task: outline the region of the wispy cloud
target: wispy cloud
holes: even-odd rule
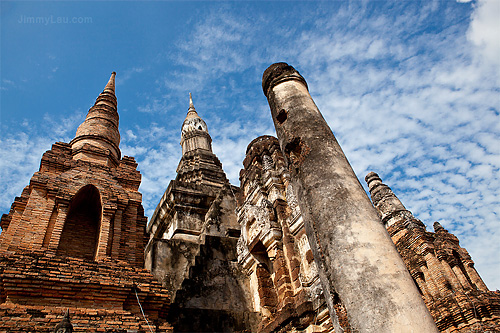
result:
[[[14,81],[6,79],[2,79],[1,85],[0,86],[0,90],[7,90],[11,88],[16,87],[16,85]]]
[[[475,51],[480,58],[487,63],[489,63],[496,71],[497,77],[500,77],[500,40],[499,36],[500,30],[500,20],[498,19],[500,14],[500,2],[493,0],[484,0],[477,2],[475,10],[472,15],[472,19],[467,36],[477,49]]]
[[[119,75],[117,75],[116,80],[116,84],[118,85],[122,85],[130,79],[134,75],[138,73],[141,73],[147,68],[143,67],[135,67],[120,71]]]
[[[154,67],[154,85],[136,93],[141,97],[138,105],[127,105],[128,109],[141,112],[138,123],[121,122],[122,154],[136,156],[143,179],[141,189],[147,214],[151,214],[171,179],[175,178],[175,170],[180,159],[180,128],[187,109],[187,92],[194,92],[196,109],[207,124],[213,140],[213,147],[232,183],[238,184],[238,174],[247,144],[257,136],[274,132],[267,104],[260,87],[262,71],[273,62],[285,61],[296,67],[306,78],[311,94],[330,125],[360,179],[369,171],[376,171],[410,209],[429,226],[437,219],[460,238],[462,245],[468,249],[490,288],[500,288],[500,260],[492,254],[500,251],[499,211],[500,203],[500,146],[499,53],[498,1],[487,0],[470,3],[443,2],[435,1],[422,4],[410,2],[298,2],[287,8],[270,3],[265,11],[247,3],[237,8],[227,4],[195,13],[176,43],[167,47],[149,66],[132,67],[117,76],[117,84],[122,84],[132,77],[149,74]],[[52,142],[73,136],[76,125],[68,132],[54,123],[54,135],[37,133],[38,124],[27,123],[21,133],[7,134],[0,138],[0,154],[17,156],[10,161],[0,161],[0,177],[14,181],[2,184],[2,202],[10,202],[21,191],[38,165],[41,154]],[[2,82],[2,89],[10,87],[8,82]],[[166,71],[163,62],[171,64]]]
[[[151,216],[156,206],[168,185],[170,181],[175,178],[175,171],[181,156],[179,141],[180,131],[175,131],[159,124],[155,123],[151,123],[146,127],[141,127],[137,126],[131,129],[125,130],[120,147],[123,155],[133,156],[139,164],[138,168],[142,175],[142,179],[140,190],[143,195],[143,203],[145,210],[147,216]]]
[[[76,111],[65,118],[54,120],[47,113],[44,117],[42,123],[34,124],[27,120],[23,120],[22,125],[22,130],[12,134],[4,124],[1,129],[3,134],[0,138],[0,180],[0,206],[5,214],[9,209],[15,197],[20,195],[23,188],[28,185],[31,177],[35,171],[38,171],[43,153],[49,149],[53,143],[59,141],[68,142],[73,137],[82,116],[80,111]]]
[[[425,29],[430,22],[418,21],[423,16],[415,9],[395,20],[382,14],[375,19],[360,23],[354,15],[354,21],[361,24],[355,28],[336,33],[345,23],[336,14],[325,22],[326,31],[309,31],[302,36],[304,50],[298,58],[298,66],[310,84],[311,90],[322,112],[336,134],[360,179],[369,171],[377,171],[416,215],[430,226],[436,219],[456,234],[471,253],[490,286],[498,286],[500,282],[497,274],[500,263],[492,254],[500,251],[500,232],[498,228],[500,196],[500,136],[498,75],[490,70],[495,61],[477,61],[479,56],[496,46],[471,47],[466,29],[453,23],[464,18],[448,17],[437,30],[411,36],[411,30]],[[480,15],[474,13],[471,26],[473,30]]]
[[[500,267],[500,261],[490,254],[500,251],[500,233],[497,228],[500,191],[500,131],[497,75],[490,70],[492,62],[478,61],[480,53],[495,54],[486,37],[478,41],[473,31],[489,31],[491,24],[480,11],[492,4],[479,4],[473,15],[469,32],[465,23],[470,18],[461,11],[453,11],[444,3],[434,2],[423,7],[389,3],[378,8],[353,4],[315,14],[314,20],[302,19],[299,34],[293,29],[276,33],[270,17],[261,16],[255,24],[222,10],[215,12],[196,28],[192,38],[180,44],[177,62],[184,68],[164,82],[169,89],[184,89],[193,84],[201,90],[215,82],[228,84],[232,73],[243,74],[258,72],[264,64],[285,59],[302,72],[316,101],[344,149],[360,179],[369,171],[377,171],[410,209],[430,227],[433,221],[438,220],[458,236],[476,261],[478,268],[492,288],[500,284],[500,280],[495,273]],[[205,119],[214,138],[214,149],[234,183],[243,155],[228,152],[242,150],[254,136],[272,132],[269,121],[262,119],[263,128],[248,123],[244,117],[234,116],[232,125],[209,115]],[[246,91],[247,97],[233,92],[245,105],[249,100],[262,98],[256,90]],[[250,119],[258,114],[257,110],[247,110],[245,118]],[[481,47],[471,47],[471,43],[483,43]],[[251,84],[259,84],[260,75]],[[226,133],[241,133],[235,137]]]
[[[168,103],[167,99],[163,98],[155,98],[151,100],[148,101],[147,104],[138,106],[137,110],[142,113],[159,114],[165,113],[168,111],[169,107],[168,108],[169,103]]]

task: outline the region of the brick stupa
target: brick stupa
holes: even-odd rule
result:
[[[145,229],[147,220],[142,206],[142,197],[138,190],[142,178],[133,157],[122,156],[119,147],[120,137],[118,126],[117,100],[115,94],[115,73],[113,72],[109,81],[70,143],[57,142],[43,155],[39,171],[34,174],[29,184],[15,200],[8,214],[1,217],[0,252],[0,332],[51,332],[68,309],[75,332],[105,331],[110,332],[144,332],[152,329],[157,332],[166,332],[171,330],[166,321],[169,299],[167,291],[144,269],[143,251],[146,239]]]
[[[458,238],[443,228],[439,222],[434,222],[434,232],[427,231],[425,225],[408,210],[394,193],[389,186],[383,183],[379,175],[371,171],[365,178],[368,185],[374,207],[376,208],[383,223],[402,257],[418,289],[440,332],[498,332],[500,325],[500,293],[496,291],[490,291],[479,275],[474,266],[474,262],[466,249],[460,246]]]

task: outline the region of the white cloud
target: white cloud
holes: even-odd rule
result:
[[[13,133],[7,130],[5,126],[1,126],[3,134],[0,138],[0,180],[0,206],[3,212],[7,213],[15,197],[20,195],[23,188],[28,185],[31,177],[35,171],[38,171],[43,153],[51,148],[52,144],[58,141],[68,142],[74,135],[77,125],[81,119],[81,111],[76,111],[67,117],[62,118],[56,121],[46,114],[42,122],[38,124],[34,124],[24,120],[22,126],[24,130]]]
[[[168,51],[168,61],[173,61],[175,68],[158,77],[158,91],[149,92],[139,110],[144,118],[155,121],[122,128],[122,154],[135,156],[143,177],[141,188],[146,214],[150,216],[171,179],[175,179],[175,170],[180,159],[180,127],[187,108],[187,93],[192,90],[199,115],[206,121],[213,139],[213,147],[231,181],[238,185],[238,175],[247,144],[257,136],[274,132],[268,108],[260,87],[262,71],[274,61],[287,61],[305,76],[314,99],[331,127],[360,179],[369,171],[376,171],[414,214],[429,226],[437,220],[460,238],[462,246],[468,249],[490,288],[500,288],[500,260],[492,254],[500,252],[500,232],[498,225],[500,214],[500,113],[498,73],[500,48],[498,34],[498,1],[479,1],[472,13],[470,27],[466,26],[471,4],[435,1],[422,6],[408,2],[376,2],[323,4],[303,6],[298,11],[283,10],[284,18],[278,18],[272,13],[246,11],[244,16],[234,12],[228,6],[214,10],[201,20]],[[14,154],[16,158],[1,166],[2,177],[12,175],[19,179],[16,192],[4,198],[7,203],[27,182],[44,149],[29,146],[35,138],[44,145],[54,142],[53,137],[42,138],[25,131],[18,134],[1,138],[1,154]],[[141,66],[117,76],[118,83],[143,70]],[[31,169],[15,168],[14,164],[31,165]],[[57,132],[64,137],[67,133],[55,126]]]
[[[470,26],[467,36],[477,49],[477,51],[484,61],[496,68],[496,74],[500,76],[500,2],[496,0],[479,0],[471,17],[472,20]]]
[[[159,201],[170,181],[175,178],[175,171],[181,155],[179,143],[180,137],[180,131],[172,129],[157,123],[151,122],[145,127],[141,127],[137,125],[132,129],[121,129],[125,134],[122,138],[120,146],[123,155],[133,156],[138,163],[138,169],[141,173],[142,179],[140,190],[143,196],[143,204],[146,216],[151,216]]]
[[[138,73],[141,73],[147,68],[143,67],[134,67],[122,71],[119,73],[117,73],[116,80],[116,85],[120,86],[121,85],[122,85],[127,81],[134,75]]]
[[[315,10],[313,20],[305,15],[299,20],[289,19],[304,26],[276,29],[272,24],[272,19],[263,15],[253,22],[224,10],[213,12],[179,48],[172,58],[184,69],[166,76],[163,81],[167,89],[181,93],[194,89],[202,96],[212,92],[210,86],[231,86],[231,99],[239,98],[242,104],[254,105],[263,94],[255,89],[240,93],[228,77],[237,72],[244,84],[248,86],[247,74],[256,75],[250,82],[258,88],[262,71],[272,62],[285,60],[296,67],[306,78],[312,95],[345,151],[360,179],[370,170],[379,172],[386,183],[392,187],[409,209],[430,227],[436,219],[457,235],[476,261],[478,269],[491,288],[499,288],[500,278],[492,272],[500,268],[500,263],[490,255],[500,251],[500,232],[497,227],[500,192],[498,75],[492,73],[484,63],[477,60],[477,49],[487,56],[494,54],[496,50],[490,33],[478,38],[475,33],[491,31],[492,23],[483,11],[491,7],[492,3],[480,4],[472,16],[471,32],[466,33],[466,26],[457,23],[467,19],[438,1],[423,7],[402,5],[397,16],[380,9],[374,15],[369,7],[352,4],[320,14]],[[251,107],[242,115],[220,118],[208,109],[216,110],[227,107],[222,98],[205,99],[202,116],[210,128],[214,149],[233,183],[236,179],[246,146],[256,136],[273,132],[268,110]],[[431,31],[428,25],[440,25]],[[225,96],[225,90],[213,92]]]
[[[11,88],[16,87],[16,85],[14,81],[6,79],[2,79],[1,85],[0,86],[0,90],[9,90]]]
[[[310,30],[302,35],[301,44],[304,48],[294,64],[306,78],[314,98],[332,128],[360,179],[369,171],[377,171],[388,185],[392,187],[406,205],[430,227],[436,219],[458,236],[476,261],[478,269],[490,287],[498,288],[500,280],[493,272],[499,269],[499,261],[490,255],[500,251],[500,232],[497,226],[500,217],[494,208],[499,206],[500,189],[499,150],[500,145],[498,87],[496,78],[479,62],[474,61],[475,53],[464,51],[471,49],[463,31],[426,33],[424,42],[418,35],[409,40],[401,40],[400,36],[409,34],[408,29],[419,29],[414,17],[422,17],[416,13],[401,16],[402,21],[376,25],[369,22],[362,22],[359,28],[335,33],[343,23],[334,13],[327,30]],[[484,250],[484,244],[488,244],[489,250]],[[375,48],[373,42],[381,46]]]
[[[168,102],[167,100],[163,98],[158,98],[160,99],[154,99],[149,101],[146,105],[140,106],[136,109],[140,112],[145,113],[157,114],[166,113],[169,108],[168,106]]]

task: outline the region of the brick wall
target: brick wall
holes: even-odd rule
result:
[[[10,254],[4,253],[0,260],[0,293],[1,297],[0,312],[0,332],[42,332],[52,330],[61,319],[65,309],[70,309],[71,321],[77,332],[120,331],[126,329],[148,331],[147,324],[140,311],[135,294],[137,292],[150,325],[162,332],[170,332],[170,326],[165,322],[169,305],[169,298],[165,290],[146,270],[133,267],[127,263],[109,259],[98,262],[68,257],[62,257],[41,252],[18,251]]]
[[[81,160],[74,160],[68,143],[57,143],[43,155],[40,170],[33,175],[30,184],[14,202],[9,213],[2,217],[3,232],[0,236],[0,251],[23,249],[43,249],[61,254],[86,258],[101,258],[107,256],[112,258],[125,260],[139,267],[143,266],[143,250],[145,246],[145,236],[146,219],[141,202],[141,195],[138,191],[141,175],[136,169],[137,163],[130,157],[124,156],[116,168]],[[93,196],[78,195],[79,191],[86,192],[85,188],[93,188]]]

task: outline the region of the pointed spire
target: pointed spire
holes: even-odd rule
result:
[[[113,71],[110,78],[103,91],[98,97],[96,101],[95,105],[104,104],[116,109],[117,106],[115,92],[115,82],[116,72]]]
[[[374,172],[369,172],[365,178],[369,188],[369,190],[373,204],[379,213],[382,221],[385,226],[388,227],[399,221],[404,221],[403,225],[412,228],[416,227],[425,228],[424,224],[420,220],[416,219],[410,211],[409,212],[393,192],[390,187],[383,183],[378,174]]]
[[[202,118],[196,112],[192,98],[192,94],[189,92],[189,108],[185,119],[182,125],[181,130],[181,144],[183,151],[183,155],[186,153],[196,149],[203,149],[211,151],[211,140],[206,124]]]
[[[112,92],[114,95],[115,91],[115,80],[116,72],[113,71],[110,78],[103,91],[104,92]]]
[[[190,91],[189,96],[189,110],[193,109],[193,110],[195,109],[194,106],[192,98],[192,95]]]
[[[120,136],[118,128],[119,124],[119,116],[117,110],[117,100],[115,94],[115,80],[116,72],[112,72],[111,76],[103,91],[99,94],[93,107],[89,110],[85,120],[78,128],[75,137],[70,143],[74,152],[74,159],[87,158],[85,154],[79,154],[85,144],[100,148],[100,149],[109,150],[113,160],[113,164],[116,165],[120,158],[121,154],[119,147],[120,140]]]
[[[219,160],[213,153],[211,144],[212,140],[208,132],[207,126],[205,122],[198,114],[194,106],[192,95],[193,94],[189,93],[189,108],[185,119],[181,127],[181,138],[180,142],[182,149],[182,157],[177,170],[178,174],[176,180],[184,182],[192,182],[216,185],[219,186],[227,181]]]
[[[378,174],[374,172],[371,172],[366,175],[365,180],[367,183],[374,207],[378,208],[382,216],[386,216],[398,211],[405,211],[406,209],[399,199],[397,197],[390,188],[390,187],[383,183],[381,179]]]
[[[194,106],[192,98],[192,94],[190,92],[189,94],[189,105],[188,114],[187,112],[186,121],[187,119],[196,118],[200,118],[196,111],[195,107]]]

